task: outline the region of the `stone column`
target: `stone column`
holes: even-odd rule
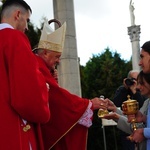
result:
[[[141,34],[140,29],[140,25],[136,26],[138,25],[135,25],[128,27],[128,35],[130,36],[130,40],[132,45],[132,69],[135,70],[140,70],[140,68],[138,64],[139,64],[140,54],[140,43],[139,45],[140,37],[140,32]]]
[[[73,0],[53,0],[54,16],[54,18],[59,20],[62,23],[66,22],[67,27],[66,28],[66,36],[64,48],[61,58],[60,64],[58,65],[58,69],[59,85],[64,88],[70,91],[70,92],[79,96],[81,96],[81,87],[80,78],[79,65],[79,61],[77,52],[76,35],[75,26],[74,11],[74,7]]]
[[[129,6],[130,16],[131,21],[131,25],[132,26],[128,27],[128,34],[130,37],[131,42],[132,46],[132,69],[135,70],[140,70],[140,68],[138,64],[139,63],[140,53],[140,43],[139,45],[140,37],[140,26],[135,25],[135,19],[134,10],[135,10],[134,6],[134,2],[131,1],[133,0],[130,0]]]

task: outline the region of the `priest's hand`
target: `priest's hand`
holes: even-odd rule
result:
[[[93,110],[100,109],[107,109],[107,107],[108,101],[97,97],[96,97],[92,99],[91,98],[92,106]]]
[[[51,73],[55,80],[58,82],[58,73],[57,69],[55,69],[51,71]]]

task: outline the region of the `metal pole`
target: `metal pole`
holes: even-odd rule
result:
[[[105,132],[105,128],[102,124],[103,133],[104,145],[104,150],[107,150],[106,145],[106,139]]]
[[[118,150],[116,137],[115,135],[116,135],[115,131],[115,127],[113,125],[114,136],[115,140],[115,144],[116,150]]]

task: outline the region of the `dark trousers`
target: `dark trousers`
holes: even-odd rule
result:
[[[127,139],[127,135],[128,137],[129,135],[123,132],[121,132],[120,137],[121,135],[122,149],[123,150],[135,150],[135,143],[130,141],[130,140]]]

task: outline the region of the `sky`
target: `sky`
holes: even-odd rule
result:
[[[76,31],[77,47],[78,57],[80,57],[80,64],[85,65],[87,61],[91,58],[93,54],[99,54],[103,53],[107,46],[111,51],[119,53],[122,59],[127,60],[131,59],[132,52],[130,39],[128,33],[127,27],[131,26],[129,7],[130,0],[74,0],[74,5],[75,21]],[[146,41],[150,40],[150,8],[149,10],[150,4],[150,0],[133,0],[135,9],[134,11],[135,17],[135,24],[141,26],[140,42],[140,46]],[[32,23],[39,27],[42,17],[46,17],[49,19],[53,19],[53,0],[45,0],[41,1],[33,0],[25,0],[31,7],[33,11],[31,18]]]

